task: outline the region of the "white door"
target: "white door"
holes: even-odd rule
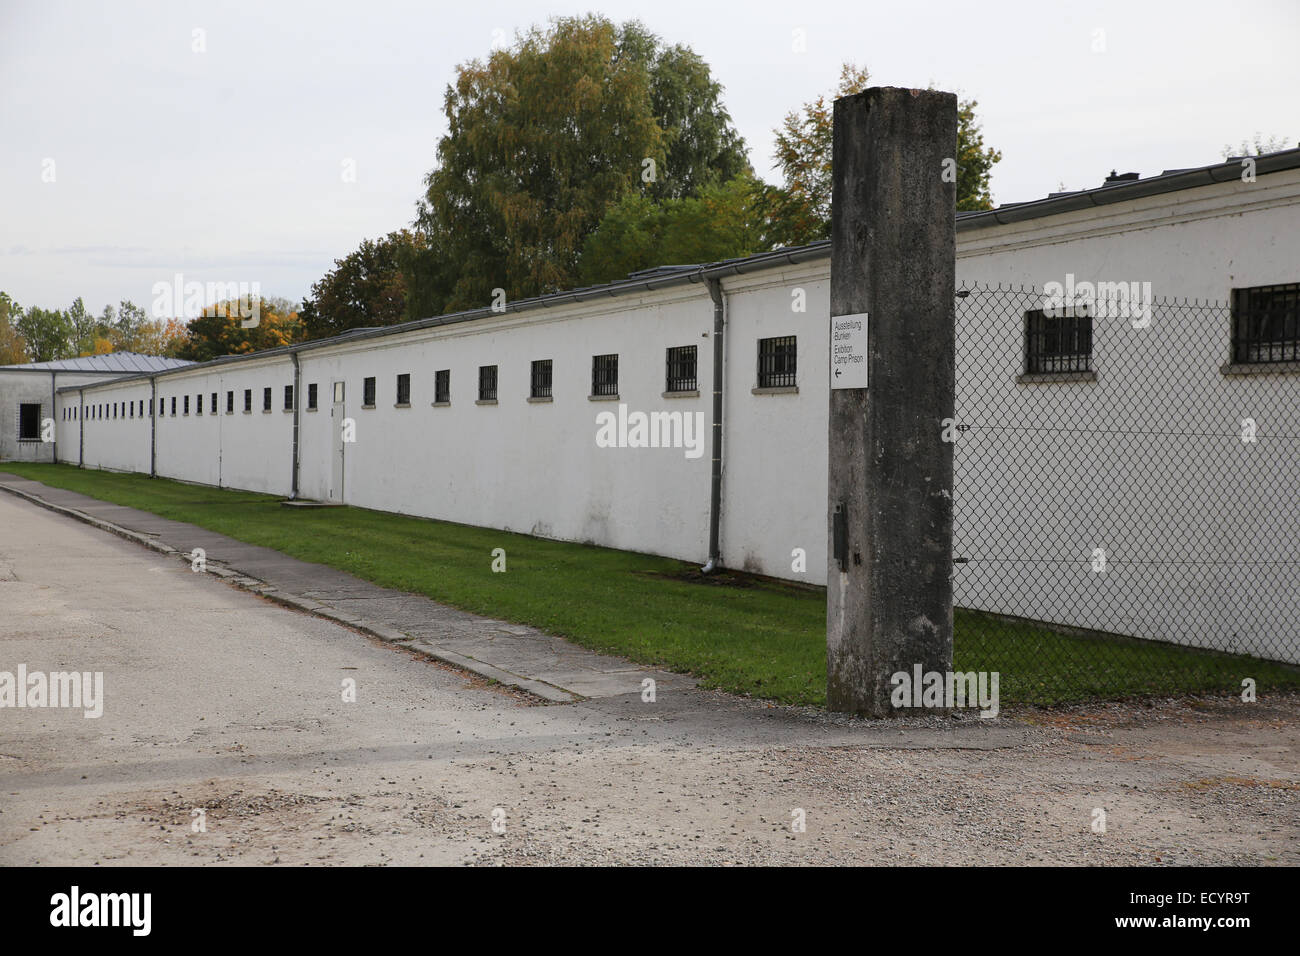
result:
[[[331,412],[332,438],[331,442],[332,456],[332,465],[328,501],[342,503],[344,499],[344,462],[345,448],[343,423],[345,418],[345,382],[335,380],[332,384],[332,408]]]

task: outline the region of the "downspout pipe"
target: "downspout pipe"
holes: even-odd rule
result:
[[[57,371],[51,369],[51,421],[55,422],[54,437],[52,444],[52,463],[58,464],[57,443]]]
[[[294,370],[293,393],[292,467],[290,500],[297,500],[299,493],[300,465],[300,418],[302,405],[301,384],[301,369],[298,352],[290,352]]]
[[[720,542],[720,518],[722,479],[723,406],[725,311],[725,303],[719,278],[710,277],[707,282],[713,305],[713,388],[711,450],[711,476],[708,561],[701,570],[705,575],[721,567]]]
[[[78,412],[79,430],[79,443],[78,468],[84,468],[84,423],[86,411],[84,399],[84,388],[78,388],[79,404]]]
[[[151,413],[150,417],[151,433],[151,449],[150,478],[156,477],[156,425],[158,414],[156,390],[156,377],[150,376],[151,394],[150,405]]]

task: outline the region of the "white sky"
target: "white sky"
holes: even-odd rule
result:
[[[0,286],[25,306],[65,307],[80,294],[93,312],[127,297],[147,308],[157,281],[259,282],[262,294],[300,299],[326,270],[360,243],[408,224],[444,125],[441,100],[457,63],[486,54],[498,29],[505,35],[554,15],[597,11],[618,22],[637,17],[667,41],[687,43],[709,62],[760,175],[771,179],[772,130],[787,111],[833,87],[845,59],[867,65],[878,85],[935,86],[978,99],[987,143],[1004,152],[991,180],[995,202],[1032,200],[1058,188],[1096,187],[1112,168],[1146,174],[1219,161],[1223,147],[1261,133],[1300,142],[1300,1],[1216,2],[887,2],[685,3],[678,0],[524,3],[274,2],[68,2],[0,0]],[[791,51],[795,29],[806,30],[807,53]],[[195,28],[206,30],[206,53],[191,50]],[[342,182],[342,163],[355,161],[356,182]],[[54,183],[41,180],[53,159]]]

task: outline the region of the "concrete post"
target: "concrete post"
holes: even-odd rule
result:
[[[832,321],[828,507],[830,537],[827,606],[828,707],[834,711],[881,716],[893,714],[890,676],[899,671],[950,671],[952,666],[952,445],[942,440],[943,420],[954,415],[955,171],[957,128],[956,96],[945,92],[874,87],[834,103],[831,310]],[[853,387],[864,370],[866,387]],[[854,348],[866,354],[855,365]],[[858,316],[837,324],[835,316]]]

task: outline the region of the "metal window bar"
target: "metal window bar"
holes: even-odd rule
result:
[[[1048,315],[1042,308],[1025,312],[1025,370],[1027,374],[1092,371],[1092,349],[1093,331],[1092,316],[1082,307],[1067,307],[1058,315]]]
[[[685,392],[698,390],[697,373],[697,346],[692,346],[671,347],[666,350],[666,392]]]
[[[613,396],[618,394],[618,354],[613,354],[593,356],[592,387],[592,396]]]
[[[777,387],[787,387],[796,385],[797,358],[796,336],[785,336],[760,339],[758,345],[758,386],[766,388]]]
[[[1258,364],[1300,361],[1300,283],[1233,289],[1231,304],[1232,314],[1232,362],[1239,364]]]
[[[552,397],[552,373],[553,365],[552,360],[534,360],[531,364],[530,397],[537,398]]]

